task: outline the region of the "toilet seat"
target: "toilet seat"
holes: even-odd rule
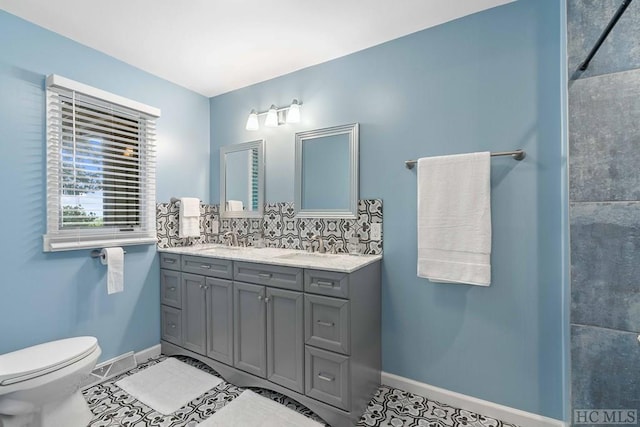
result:
[[[0,386],[7,386],[38,377],[63,368],[83,359],[95,351],[98,347],[97,338],[88,336],[82,336],[54,341],[37,345],[2,355],[0,355]]]

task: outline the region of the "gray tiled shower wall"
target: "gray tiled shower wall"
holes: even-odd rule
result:
[[[376,199],[358,200],[358,218],[351,219],[296,218],[293,203],[286,202],[265,204],[263,218],[243,218],[221,219],[219,213],[219,205],[200,205],[200,238],[182,239],[178,237],[178,215],[179,209],[176,203],[158,203],[157,208],[157,226],[158,246],[162,248],[207,243],[222,243],[221,235],[229,230],[235,232],[239,238],[251,241],[260,235],[264,237],[265,246],[270,247],[305,250],[311,245],[310,237],[315,234],[322,236],[327,244],[333,245],[338,253],[346,253],[348,238],[357,236],[360,244],[360,254],[381,254],[383,247],[382,234],[380,240],[372,239],[370,233],[372,223],[382,223],[383,217],[382,200]],[[219,225],[218,233],[213,233],[212,226],[215,220]]]
[[[640,3],[633,2],[593,60],[586,73],[574,74],[575,69],[587,54],[621,2],[617,0],[568,0],[568,34],[569,74],[580,78],[569,82],[569,144],[571,251],[571,346],[572,409],[637,409],[640,415],[640,344],[637,339],[640,329],[640,39],[636,34],[640,24]]]

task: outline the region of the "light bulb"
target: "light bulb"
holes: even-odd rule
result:
[[[297,99],[294,99],[291,105],[288,110],[287,117],[287,123],[299,123],[300,121],[300,106],[298,103]]]
[[[259,128],[258,117],[256,111],[252,109],[246,123],[246,130],[258,130]]]
[[[277,109],[275,105],[271,105],[270,109],[268,111],[267,116],[265,120],[265,126],[270,127],[277,127],[278,125],[278,116]]]

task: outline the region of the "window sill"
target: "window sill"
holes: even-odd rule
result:
[[[120,246],[145,245],[157,244],[157,237],[122,238],[108,239],[95,239],[83,241],[75,240],[71,241],[62,239],[58,236],[53,236],[43,235],[43,252],[53,252],[77,250],[98,248]]]

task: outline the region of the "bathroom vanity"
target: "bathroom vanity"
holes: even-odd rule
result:
[[[360,256],[316,254],[284,249],[219,247],[181,247],[160,249],[162,352],[167,355],[185,355],[193,357],[209,365],[228,381],[239,386],[255,386],[275,390],[305,405],[334,427],[353,426],[364,412],[368,403],[380,384],[381,356],[380,333],[380,256]]]

